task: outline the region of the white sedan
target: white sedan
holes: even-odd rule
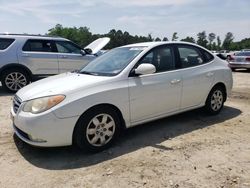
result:
[[[203,107],[211,114],[218,114],[221,110],[232,87],[232,73],[226,62],[221,60],[202,47],[190,43],[180,42],[151,42],[134,44],[116,48],[95,59],[78,72],[65,73],[35,82],[19,90],[13,99],[13,105],[11,109],[14,131],[19,138],[32,145],[48,147],[53,146],[63,146],[75,144],[81,148],[93,151],[100,151],[111,145],[119,135],[122,128],[126,128],[182,112]]]

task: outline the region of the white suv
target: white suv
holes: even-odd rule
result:
[[[74,70],[79,69],[95,58],[100,49],[104,47],[109,42],[110,38],[104,38],[98,39],[83,49],[74,43],[64,38],[43,36],[10,34],[0,34],[0,77],[3,88],[9,91],[15,92],[26,85],[31,81],[40,77],[44,77]]]

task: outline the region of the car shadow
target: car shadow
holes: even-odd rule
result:
[[[10,93],[4,90],[1,84],[0,85],[0,96],[12,96],[15,94],[11,93]]]
[[[46,148],[41,148],[33,147],[21,141],[18,137],[14,135],[14,141],[18,150],[25,159],[33,165],[41,168],[53,170],[57,170],[74,169],[94,165],[138,150],[150,146],[164,151],[173,150],[173,148],[161,145],[161,143],[177,136],[192,132],[192,131],[214,125],[218,126],[217,124],[233,118],[241,114],[240,110],[226,105],[219,115],[215,116],[208,116],[206,113],[199,109],[166,118],[125,130],[120,139],[108,150],[98,153],[86,153],[72,146],[68,147]]]
[[[236,72],[245,73],[250,73],[250,70],[242,69],[238,69],[232,72],[238,73]]]

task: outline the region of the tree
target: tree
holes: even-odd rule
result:
[[[164,37],[162,41],[168,41],[168,38],[166,37]]]
[[[160,41],[162,40],[158,37],[154,40],[156,41]]]
[[[217,36],[217,50],[220,50],[221,48],[221,40],[219,36]]]
[[[208,37],[209,43],[208,49],[209,48],[211,51],[212,47],[212,43],[216,37],[217,36],[213,33],[209,33]]]
[[[234,37],[232,33],[230,32],[229,31],[226,35],[222,45],[225,50],[230,50],[231,48],[232,42],[233,44]]]
[[[172,41],[176,41],[178,39],[177,32],[174,32],[172,36]]]
[[[199,33],[198,32],[197,37],[198,37],[197,44],[202,46],[206,48],[207,46],[208,40],[207,42],[207,38],[206,40],[207,36],[205,31],[203,31]]]
[[[195,43],[195,39],[192,37],[187,36],[186,38],[180,40],[183,41],[188,42]]]

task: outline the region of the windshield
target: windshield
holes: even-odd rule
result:
[[[125,47],[121,48],[116,48],[107,52],[99,57],[92,61],[81,70],[80,73],[87,74],[97,75],[108,76],[113,76],[118,74],[143,50],[143,47]]]

